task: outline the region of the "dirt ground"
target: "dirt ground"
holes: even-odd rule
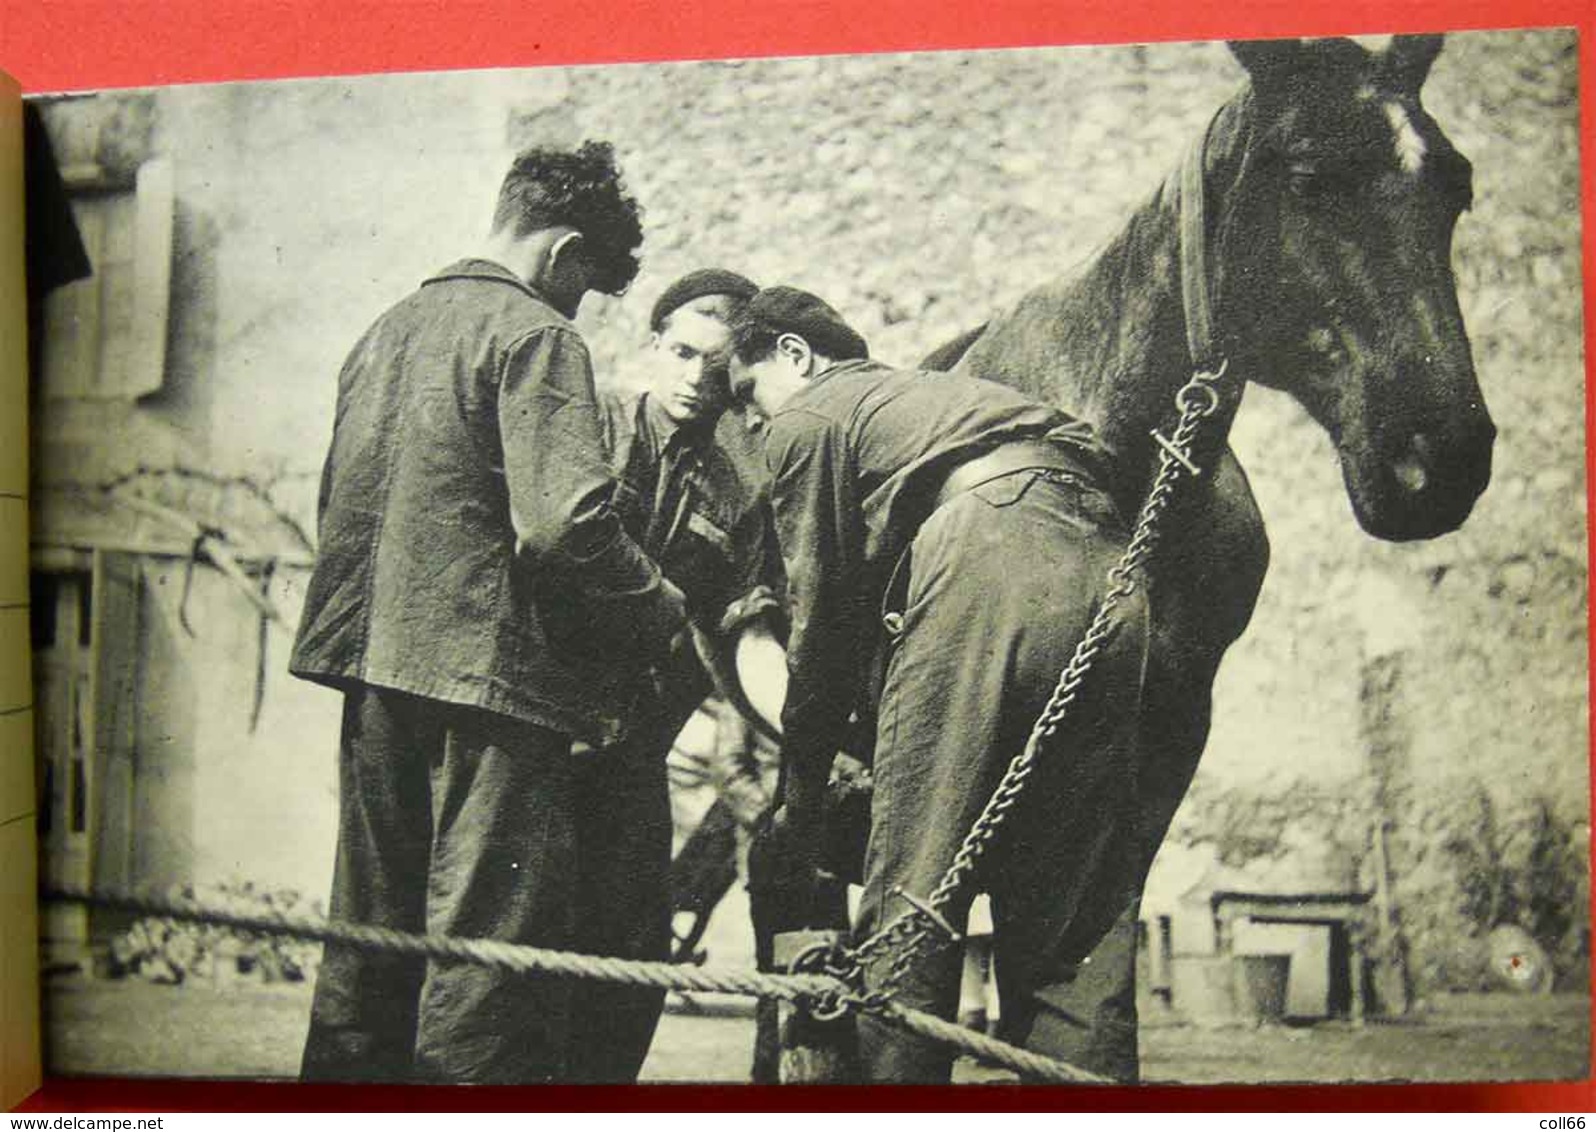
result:
[[[1144,1027],[1141,1045],[1147,1081],[1192,1083],[1267,1082],[1551,1080],[1590,1076],[1588,1005],[1583,995],[1547,997],[1457,996],[1434,1002],[1424,1014],[1400,1022],[1213,1028],[1166,1025]],[[71,975],[54,978],[47,985],[47,1054],[53,1073],[65,1075],[176,1076],[265,1079],[293,1076],[308,1017],[310,993],[307,986],[172,987]],[[648,1082],[744,1082],[751,1057],[753,1021],[743,1002],[716,998],[691,1005],[672,999],[642,1075]],[[990,1080],[992,1074],[961,1063],[959,1080]]]

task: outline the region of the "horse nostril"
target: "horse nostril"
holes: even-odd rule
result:
[[[1410,440],[1408,450],[1396,460],[1393,466],[1393,473],[1398,483],[1408,492],[1416,494],[1423,491],[1429,483],[1428,465],[1431,454],[1431,444],[1426,434],[1416,433]]]
[[[1422,464],[1405,456],[1397,462],[1394,468],[1395,477],[1402,487],[1411,493],[1420,493],[1428,484],[1428,474]]]

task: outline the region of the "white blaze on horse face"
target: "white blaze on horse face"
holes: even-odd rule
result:
[[[1408,174],[1416,176],[1420,171],[1427,152],[1426,144],[1416,128],[1406,108],[1393,100],[1383,103],[1383,109],[1394,134],[1394,144],[1399,165]]]

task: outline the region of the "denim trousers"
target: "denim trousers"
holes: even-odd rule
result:
[[[632,751],[573,756],[569,737],[519,720],[378,688],[356,686],[346,691],[340,751],[340,817],[330,909],[332,919],[398,929],[639,958],[662,958],[668,941],[668,903],[663,893],[671,843],[663,759],[645,760]],[[328,944],[318,976],[301,1072],[303,1080],[506,1084],[634,1078],[657,1021],[661,996],[654,990],[626,997],[599,983],[500,972],[486,967],[377,953]]]
[[[908,552],[906,589],[888,599],[892,637],[878,716],[872,823],[856,937],[862,939],[910,908],[895,890],[929,898],[1044,706],[1097,608],[1128,534],[1111,500],[1089,482],[1068,472],[1032,469],[997,478],[947,501],[922,524]],[[976,877],[947,911],[949,922],[961,926],[974,891],[990,893],[1004,1039],[1122,1081],[1138,1076],[1134,964],[1137,905],[1153,843],[1164,833],[1144,823],[1138,799],[1144,787],[1140,713],[1150,634],[1141,590],[1119,605],[1112,632],[1055,737],[1047,742],[1024,791],[980,862]],[[865,1078],[879,1082],[939,1083],[949,1080],[954,1051],[863,1017],[859,1026]],[[946,942],[926,947],[896,986],[899,1002],[951,1019],[957,1006],[963,948]],[[866,968],[869,985],[882,986],[891,953]]]

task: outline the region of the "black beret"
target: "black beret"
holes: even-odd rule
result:
[[[776,286],[761,291],[750,300],[742,317],[749,322],[757,322],[779,333],[793,333],[804,339],[814,351],[836,361],[869,358],[868,346],[864,338],[856,331],[826,302],[813,294],[789,286]]]
[[[738,273],[717,268],[706,268],[694,271],[676,280],[662,293],[653,306],[650,317],[650,329],[657,333],[671,314],[681,307],[697,299],[714,295],[725,295],[745,303],[759,291],[758,285]]]

